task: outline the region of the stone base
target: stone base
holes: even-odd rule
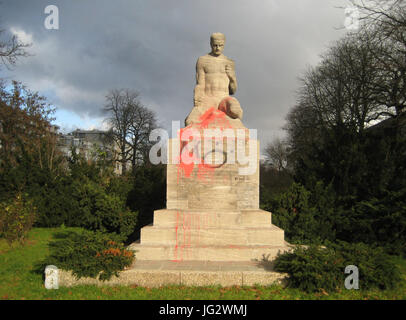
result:
[[[284,231],[271,223],[271,213],[259,209],[259,157],[260,153],[259,142],[252,137],[249,130],[224,127],[215,127],[208,131],[203,125],[179,130],[177,137],[168,141],[167,189],[167,209],[154,211],[154,224],[141,229],[141,238],[139,243],[133,243],[129,248],[136,251],[135,256],[139,260],[196,261],[230,261],[247,262],[265,258],[272,260],[277,254],[290,249],[284,238]]]
[[[271,213],[261,210],[242,210],[238,212],[226,211],[168,210],[168,209],[154,211],[154,224],[141,229],[141,242],[131,244],[128,248],[136,251],[135,255],[137,260],[199,261],[249,261],[266,259],[271,260],[279,253],[289,250],[289,244],[284,241],[284,231],[271,223]]]
[[[287,275],[266,269],[258,262],[243,263],[233,262],[210,262],[194,261],[182,262],[160,261],[139,261],[137,260],[131,268],[120,273],[118,277],[113,277],[108,281],[102,281],[91,278],[82,278],[78,280],[69,271],[59,270],[59,287],[69,287],[77,285],[117,286],[126,285],[133,285],[145,287],[156,287],[176,285],[193,286],[204,286],[219,285],[224,287],[235,286],[247,286],[260,285],[264,286],[283,282]]]

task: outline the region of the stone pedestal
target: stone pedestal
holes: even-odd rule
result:
[[[259,144],[257,140],[250,139],[248,130],[244,129],[239,132],[233,128],[228,134],[223,129],[209,132],[212,139],[203,138],[203,130],[194,131],[194,137],[198,131],[201,138],[195,143],[190,142],[188,146],[178,138],[168,140],[167,188],[167,209],[155,211],[153,224],[142,228],[140,243],[134,243],[130,247],[136,251],[136,260],[161,260],[184,261],[192,260],[209,261],[247,261],[266,258],[271,259],[280,251],[284,251],[289,249],[284,239],[284,231],[272,224],[271,213],[259,209]],[[186,155],[194,161],[186,163],[181,153],[188,147],[191,151]]]

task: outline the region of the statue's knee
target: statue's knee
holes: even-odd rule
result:
[[[225,97],[220,103],[218,107],[218,109],[222,111],[227,114],[230,118],[234,119],[238,119],[237,118],[241,120],[243,115],[243,111],[237,99],[233,97]]]

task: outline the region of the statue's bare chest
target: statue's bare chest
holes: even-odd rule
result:
[[[202,62],[203,69],[206,74],[217,73],[225,73],[226,71],[226,66],[228,61],[225,59],[208,58],[204,58]]]

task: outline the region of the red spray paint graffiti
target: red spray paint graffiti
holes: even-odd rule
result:
[[[199,181],[208,182],[214,178],[214,169],[221,167],[210,164],[204,162],[204,156],[202,160],[200,154],[198,158],[193,150],[188,149],[184,150],[190,142],[194,140],[195,146],[202,147],[197,143],[201,142],[201,138],[200,134],[203,129],[208,129],[211,125],[221,129],[232,128],[224,112],[211,106],[199,119],[199,123],[194,124],[180,130],[179,136],[181,143],[180,143],[178,171],[178,185],[180,178],[191,178],[194,168],[197,166],[196,177]],[[204,217],[205,222],[200,220],[200,216],[183,211],[181,214],[178,210],[176,216],[174,258],[172,261],[177,262],[183,261],[184,257],[190,252],[193,238],[194,245],[199,245],[200,239],[200,228],[205,226],[200,226],[201,221],[207,228],[213,218],[208,212]],[[189,161],[185,162],[182,152],[186,152],[186,157]],[[196,233],[196,236],[192,238],[191,230],[193,229]],[[194,132],[199,134],[190,134]],[[179,234],[182,230],[182,235]]]
[[[196,164],[198,164],[197,177],[199,179],[203,179],[209,173],[213,172],[214,169],[220,166],[215,166],[205,163],[201,157],[196,157],[194,150],[184,150],[184,149],[190,141],[184,141],[183,137],[190,137],[192,132],[202,132],[200,131],[207,128],[211,125],[221,128],[219,129],[232,128],[224,112],[213,107],[211,107],[199,118],[200,122],[190,126],[180,129],[180,152],[178,170],[178,177],[181,176],[190,177]],[[202,140],[200,134],[191,135],[195,143]],[[190,161],[185,162],[182,152],[185,152],[189,151],[187,155]]]

